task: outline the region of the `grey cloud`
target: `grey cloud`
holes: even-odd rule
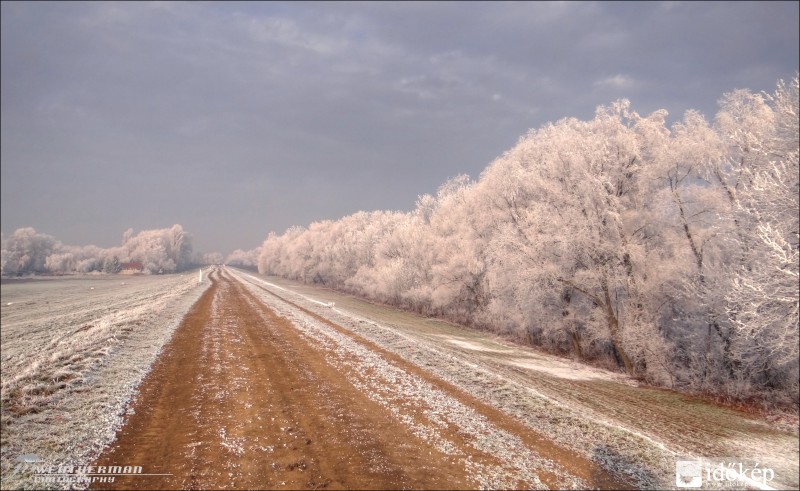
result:
[[[591,117],[596,106],[626,96],[640,113],[666,107],[676,119],[689,107],[711,116],[722,93],[740,87],[771,91],[777,79],[791,77],[798,64],[797,3],[496,3],[372,3],[20,3],[2,3],[2,220],[4,233],[29,225],[69,243],[114,245],[125,228],[155,228],[180,223],[196,236],[196,248],[224,252],[257,246],[269,231],[365,209],[410,209],[419,194],[431,192],[448,177],[465,172],[475,176],[530,128],[568,116]]]

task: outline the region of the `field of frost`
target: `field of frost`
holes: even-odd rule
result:
[[[82,465],[91,461],[103,446],[112,441],[128,402],[161,349],[188,310],[210,283],[207,278],[199,282],[196,272],[182,275],[146,276],[105,275],[5,281],[2,286],[0,315],[2,352],[2,407],[2,449],[0,456],[3,489],[28,488],[35,486],[13,471],[20,455],[34,454],[46,462]]]
[[[578,452],[643,488],[675,488],[675,463],[681,460],[743,459],[774,470],[775,478],[769,485],[777,489],[798,487],[798,459],[800,452],[796,417],[787,414],[781,419],[772,419],[718,406],[700,399],[670,391],[641,386],[635,381],[621,374],[602,370],[550,355],[455,325],[363,301],[354,297],[274,277],[264,277],[234,270],[239,279],[267,289],[288,301],[318,314],[413,363],[501,410],[560,445]]]

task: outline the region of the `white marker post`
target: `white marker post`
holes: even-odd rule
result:
[[[202,283],[202,268],[200,268],[199,273],[198,283]]]

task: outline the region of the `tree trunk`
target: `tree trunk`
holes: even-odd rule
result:
[[[629,375],[634,376],[634,368],[631,360],[622,345],[619,321],[614,311],[609,288],[607,282],[603,280],[602,284],[605,300],[606,315],[612,342],[612,348],[616,356]]]
[[[584,359],[584,355],[581,344],[580,334],[578,333],[576,323],[574,317],[571,317],[571,306],[572,290],[569,288],[565,288],[562,297],[563,304],[562,315],[564,317],[570,336],[574,353],[582,360]]]
[[[571,333],[571,337],[573,348],[576,354],[580,360],[584,360],[584,354],[582,349],[580,335],[575,328]]]

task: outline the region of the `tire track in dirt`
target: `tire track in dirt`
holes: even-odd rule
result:
[[[434,429],[442,438],[421,437],[408,418],[424,420],[432,414],[411,397],[403,400],[403,390],[378,383],[379,377],[365,383],[364,376],[323,343],[316,342],[284,316],[280,316],[237,279],[217,269],[209,277],[213,283],[187,315],[142,385],[116,440],[96,461],[95,466],[142,466],[144,474],[170,474],[163,476],[119,476],[114,484],[102,483],[104,489],[221,489],[232,488],[284,489],[395,489],[416,488],[466,489],[487,485],[475,472],[508,469],[508,453],[502,455],[479,449],[474,442],[487,437],[449,423]],[[505,414],[334,323],[276,296],[362,345],[369,352],[457,401],[489,426],[519,442],[511,454],[543,456],[545,466],[515,463],[526,470],[510,480],[515,488],[562,487],[568,484],[605,488],[625,488],[625,484],[576,453],[558,447]],[[387,398],[405,408],[402,414],[379,403]],[[446,441],[449,447],[443,450],[437,442]]]
[[[541,458],[546,465],[534,469],[540,481],[536,484],[556,489],[575,486],[605,489],[632,489],[631,484],[602,468],[598,464],[571,450],[557,445],[551,440],[512,417],[428,372],[422,368],[320,315],[255,282],[247,281],[249,285],[288,305],[363,346],[373,353],[377,353],[391,364],[401,368],[405,372],[431,385],[454,400],[470,408],[477,417],[486,419],[497,431],[501,431],[518,439],[522,445],[516,457],[522,460],[526,454],[526,449],[530,449]],[[493,460],[493,455],[476,451],[476,445],[481,448],[480,435],[466,434],[464,428],[453,428],[445,432],[448,439],[466,451],[470,458]],[[529,488],[533,486],[532,482],[519,481],[513,488]],[[354,381],[360,377],[355,373],[350,376]],[[405,406],[405,400],[398,405]]]
[[[120,466],[141,465],[145,474],[173,474],[169,476],[118,477],[114,484],[102,483],[103,488],[132,489],[317,488],[466,488],[476,486],[465,478],[464,470],[447,456],[417,438],[327,364],[324,357],[297,334],[289,322],[266,309],[256,313],[242,286],[216,272],[211,277],[213,284],[190,311],[142,385],[115,443],[97,459],[95,466]]]

